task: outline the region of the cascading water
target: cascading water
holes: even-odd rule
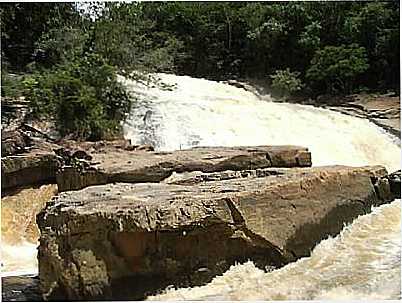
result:
[[[125,136],[135,144],[151,144],[158,150],[166,151],[197,146],[283,145],[298,145],[308,147],[312,154],[314,166],[337,164],[356,166],[381,164],[391,172],[400,168],[400,148],[395,140],[375,125],[365,120],[310,106],[268,102],[245,90],[217,82],[183,76],[157,74],[167,90],[158,86],[150,87],[128,80],[121,79],[138,99],[124,128]],[[311,257],[302,259],[281,269],[266,273],[254,267],[251,262],[234,266],[222,276],[216,278],[207,286],[176,290],[168,290],[163,294],[150,298],[160,300],[244,300],[341,299],[400,299],[400,200],[375,208],[372,213],[358,218],[337,237],[322,241],[313,251]]]
[[[194,146],[230,146],[253,145],[298,145],[308,147],[313,156],[313,166],[337,164],[356,166],[371,164],[383,164],[391,171],[399,169],[400,163],[399,146],[382,130],[368,121],[328,110],[310,106],[262,101],[255,95],[240,88],[212,81],[181,76],[158,74],[158,76],[168,88],[150,87],[129,80],[123,81],[138,99],[124,128],[125,137],[132,140],[132,144],[151,144],[158,150],[168,151],[188,148]]]

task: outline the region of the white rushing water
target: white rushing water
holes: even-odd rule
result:
[[[39,235],[39,231],[35,222],[36,215],[53,196],[57,194],[57,185],[51,184],[37,187],[21,189],[12,195],[3,197],[1,201],[1,276],[15,276],[27,274],[37,274],[38,270],[37,257],[37,248]]]
[[[130,116],[124,127],[125,137],[131,139],[133,144],[152,144],[156,149],[165,151],[189,148],[193,146],[230,146],[253,145],[298,145],[308,147],[312,154],[314,166],[337,164],[356,166],[371,164],[382,164],[392,171],[400,168],[400,148],[379,127],[365,120],[324,109],[302,105],[262,101],[255,95],[240,88],[208,80],[164,74],[157,74],[163,82],[172,86],[172,90],[163,90],[157,87],[149,88],[132,81],[125,82],[129,89],[137,95],[139,99],[135,104]]]
[[[163,151],[189,148],[193,146],[288,145],[307,146],[312,153],[313,166],[338,164],[354,166],[381,164],[391,172],[400,168],[400,147],[388,134],[370,122],[328,110],[307,106],[263,101],[253,94],[242,89],[217,82],[183,76],[157,74],[161,81],[172,88],[164,90],[159,87],[149,87],[132,81],[124,80],[128,88],[138,99],[124,128],[126,138],[130,138],[133,144],[150,144]],[[399,299],[401,283],[400,274],[400,200],[375,208],[371,214],[361,216],[343,230],[339,236],[322,241],[313,251],[311,256],[269,273],[259,270],[250,262],[233,266],[223,276],[217,277],[206,286],[175,290],[170,290],[149,299],[156,300],[298,300],[325,299]]]

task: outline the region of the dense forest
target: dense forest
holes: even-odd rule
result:
[[[255,78],[265,80],[277,94],[302,94],[313,98],[321,94],[347,94],[365,92],[399,91],[400,76],[399,49],[399,1],[379,2],[351,2],[212,2],[50,3],[1,3],[1,18],[2,96],[11,97],[25,96],[29,100],[33,116],[40,118],[48,116],[57,117],[62,135],[73,134],[77,138],[96,140],[118,131],[120,121],[128,111],[131,100],[118,80],[117,75],[141,79],[147,72],[167,72],[217,80]]]

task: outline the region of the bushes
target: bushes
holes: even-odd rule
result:
[[[277,70],[274,74],[270,76],[272,80],[272,88],[275,94],[279,95],[281,97],[288,96],[302,89],[303,87],[302,81],[299,79],[300,73],[298,72],[291,72],[289,68],[283,70]]]
[[[56,118],[61,135],[71,135],[77,139],[98,140],[116,134],[119,130],[119,122],[130,109],[130,99],[121,84],[117,81],[114,68],[108,65],[98,56],[92,54],[68,64],[58,65],[53,69],[34,74],[30,79],[25,82],[28,93],[27,97],[31,102],[32,116],[39,118],[50,116]]]

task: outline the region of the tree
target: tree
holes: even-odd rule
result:
[[[307,71],[306,76],[312,86],[319,90],[324,90],[331,93],[350,93],[355,86],[357,77],[368,69],[369,65],[368,66],[367,56],[364,48],[354,44],[347,46],[327,46],[322,49],[317,51],[312,59],[310,68]]]
[[[50,29],[57,20],[64,23],[78,17],[78,14],[73,3],[4,3],[1,10],[2,44],[2,51],[4,55],[2,62],[6,59],[10,69],[19,71],[25,69],[27,64],[35,60],[35,54],[36,44],[42,35]]]
[[[67,63],[59,64],[54,69],[38,72],[24,81],[28,90],[27,97],[31,102],[32,116],[37,118],[50,117],[56,117],[59,130],[62,135],[71,135],[77,139],[97,140],[118,134],[120,130],[120,122],[130,110],[131,101],[122,84],[117,81],[115,68],[107,64],[101,56],[95,54],[91,54]]]

